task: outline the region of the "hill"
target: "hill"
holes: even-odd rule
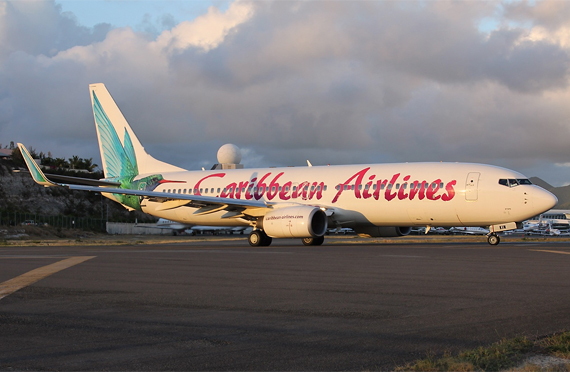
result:
[[[558,199],[558,203],[555,207],[555,209],[570,209],[570,185],[568,186],[555,187],[549,184],[545,181],[537,177],[531,177],[530,179],[532,183],[541,187],[553,193]]]
[[[130,212],[117,203],[111,201],[97,193],[90,192],[74,191],[65,188],[53,187],[43,187],[35,183],[27,171],[14,171],[12,167],[0,162],[0,225],[19,225],[28,219],[43,223],[54,224],[56,220],[59,226],[64,226],[63,220],[68,221],[72,226],[81,228],[84,221],[90,220],[90,224],[98,227],[104,226],[103,221],[120,222],[155,222],[155,218],[140,212]],[[66,175],[85,177],[85,173]]]

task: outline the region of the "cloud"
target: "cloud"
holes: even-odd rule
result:
[[[569,129],[570,9],[564,2],[289,2],[234,1],[224,10],[213,6],[201,16],[174,24],[174,18],[164,14],[164,23],[172,26],[157,36],[150,22],[120,29],[104,24],[89,29],[80,25],[72,14],[65,13],[52,1],[0,2],[0,137],[23,142],[44,151],[67,151],[60,156],[98,157],[87,87],[89,83],[104,82],[147,149],[159,158],[193,170],[215,162],[218,147],[231,141],[243,149],[245,166],[304,165],[308,157],[314,165],[398,161],[469,161],[491,163],[534,172],[542,170],[552,184],[570,181],[554,164],[570,160],[566,142]],[[494,30],[479,30],[482,19],[494,18]]]
[[[217,8],[212,6],[208,10],[207,14],[198,17],[192,21],[184,21],[177,25],[170,31],[164,31],[157,39],[154,47],[165,50],[168,53],[172,53],[193,47],[198,48],[206,52],[218,46],[224,39],[232,29],[246,21],[253,15],[253,9],[252,5],[244,2],[235,2],[230,5],[228,10],[223,13]]]

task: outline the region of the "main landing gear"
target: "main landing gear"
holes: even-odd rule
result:
[[[319,246],[323,244],[324,240],[324,236],[322,236],[320,237],[312,238],[314,237],[309,238],[303,238],[302,241],[305,246]]]
[[[494,233],[492,233],[487,236],[487,240],[490,245],[498,245],[500,242],[500,237]]]
[[[264,231],[260,230],[253,230],[250,234],[248,238],[249,244],[254,247],[263,246],[268,246],[272,243],[272,238],[268,236],[267,235]]]
[[[251,246],[256,247],[265,246],[269,246],[272,242],[272,238],[267,235],[263,230],[253,230],[248,237],[248,241]],[[324,236],[312,238],[303,238],[302,241],[305,246],[318,246],[323,244],[324,240]]]

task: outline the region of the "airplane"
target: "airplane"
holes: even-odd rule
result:
[[[456,234],[477,235],[488,235],[490,231],[487,229],[480,227],[464,227],[454,226],[456,227],[451,227],[449,230],[450,233]]]
[[[355,165],[315,166],[245,169],[222,169],[189,171],[156,159],[147,153],[108,91],[104,84],[90,84],[90,95],[105,178],[100,180],[56,179],[46,177],[22,144],[18,145],[33,178],[39,185],[97,192],[131,210],[138,210],[154,216],[185,224],[215,226],[242,226],[254,228],[247,238],[251,246],[269,246],[274,238],[300,238],[305,245],[322,245],[327,228],[350,228],[363,237],[392,237],[405,236],[415,227],[430,227],[484,226],[488,229],[487,242],[492,245],[500,244],[497,232],[517,229],[524,220],[550,209],[557,203],[557,198],[549,192],[533,184],[521,173],[496,166],[470,163],[402,163]]]
[[[156,222],[156,227],[160,229],[166,229],[164,228],[172,229],[174,235],[181,234],[190,229],[190,234],[192,235],[207,233],[211,233],[215,235],[222,233],[226,233],[233,234],[235,233],[242,234],[246,227],[234,227],[212,226],[203,226],[186,224],[161,218]]]

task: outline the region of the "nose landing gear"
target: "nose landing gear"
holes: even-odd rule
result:
[[[490,245],[498,245],[500,242],[500,237],[494,233],[492,233],[487,236],[487,240]]]

